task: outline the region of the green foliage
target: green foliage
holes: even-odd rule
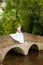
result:
[[[0,35],[3,35],[4,30],[3,29],[1,21],[0,23]]]
[[[3,9],[2,19],[1,22],[3,21],[4,22],[0,24],[1,26],[0,27],[1,27],[0,31],[4,30],[3,31],[3,32],[0,33],[1,35],[4,34],[9,34],[17,32],[16,31],[17,24],[20,22],[22,24],[23,32],[26,32],[39,35],[43,35],[43,30],[42,32],[43,28],[43,1],[41,0],[5,0],[6,5]]]

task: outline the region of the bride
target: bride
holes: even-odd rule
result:
[[[21,31],[21,24],[19,23],[18,22],[17,31],[15,34],[10,34],[11,37],[15,40],[19,41],[20,43],[24,43],[24,37],[22,32]]]

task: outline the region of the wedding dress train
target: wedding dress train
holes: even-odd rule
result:
[[[24,43],[24,37],[22,32],[18,32],[18,31],[14,34],[10,34],[11,37],[15,40],[19,41],[20,43]]]

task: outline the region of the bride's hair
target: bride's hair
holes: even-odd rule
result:
[[[18,23],[17,28],[20,27],[21,27],[21,23]]]

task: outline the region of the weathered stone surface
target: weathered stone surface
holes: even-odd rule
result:
[[[25,41],[36,42],[38,42],[43,43],[43,36],[35,35],[27,33],[24,33],[24,35]]]
[[[17,42],[19,41],[13,40],[10,36],[6,35],[3,35],[5,36],[0,36],[0,48],[2,49],[8,47],[12,45],[14,45],[20,42]]]
[[[31,46],[35,44],[36,45],[38,46],[39,50],[43,50],[43,36],[38,36],[26,33],[23,33],[24,37],[24,43],[21,43],[13,39],[8,35],[6,35],[0,36],[0,61],[3,61],[5,57],[5,56],[8,52],[10,50],[13,48],[17,48],[16,47],[21,49],[22,50],[24,55],[27,55],[29,50]]]

